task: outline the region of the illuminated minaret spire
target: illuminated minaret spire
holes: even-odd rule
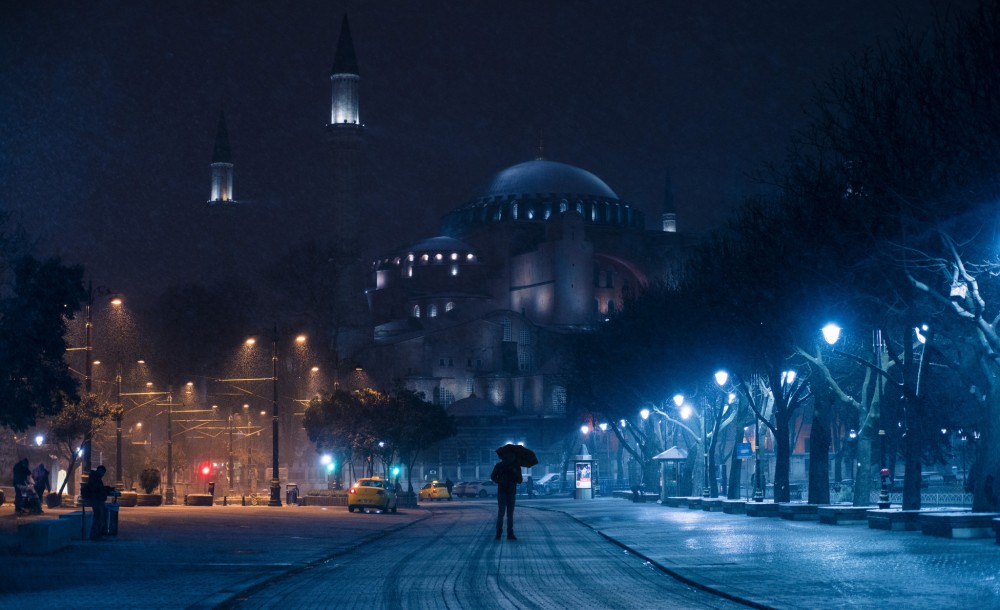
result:
[[[222,203],[236,203],[233,199],[233,166],[224,112],[220,110],[220,114],[211,166],[211,194],[209,202],[213,204]]]
[[[364,127],[360,120],[359,103],[360,76],[348,19],[345,14],[342,21],[331,73],[332,91],[329,122],[326,128],[331,147],[332,167],[328,175],[331,203],[313,218],[314,225],[323,229],[327,235],[340,239],[357,239],[358,218],[361,196],[360,163],[362,138]]]
[[[662,231],[674,233],[677,231],[676,214],[671,179],[668,171],[665,181],[665,186],[662,215]]]
[[[360,77],[347,15],[342,20],[341,30],[331,73],[332,91],[330,125],[360,125],[359,110],[359,89]]]

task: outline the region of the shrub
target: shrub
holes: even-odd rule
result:
[[[161,479],[159,470],[154,468],[143,469],[140,475],[140,486],[146,494],[152,494],[154,489],[155,489],[160,485]]]

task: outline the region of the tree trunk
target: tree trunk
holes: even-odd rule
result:
[[[773,494],[775,503],[786,503],[790,501],[790,490],[789,486],[791,450],[789,436],[789,422],[790,416],[786,409],[776,411],[774,418],[775,424],[775,464]]]
[[[717,498],[719,489],[716,471],[717,471],[717,466],[715,456],[715,451],[709,450],[709,459],[708,470],[709,474],[708,478],[709,486],[709,497],[713,498]]]
[[[857,440],[856,455],[852,458],[850,474],[854,479],[853,499],[852,504],[856,506],[867,506],[871,504],[872,479],[871,474],[874,464],[874,470],[878,471],[878,458],[872,452],[873,436],[873,429],[869,428],[862,431]]]
[[[977,512],[1000,512],[1000,440],[1000,424],[997,420],[998,412],[997,406],[1000,401],[1000,381],[994,373],[991,379],[990,394],[983,405],[983,426],[980,439],[974,443],[974,451],[975,461],[969,473],[973,496],[972,511]]]
[[[809,504],[830,504],[829,468],[829,455],[831,442],[830,425],[830,397],[824,384],[816,384],[813,405],[813,416],[810,439],[810,462],[809,467],[808,500]]]
[[[741,495],[741,487],[743,467],[743,460],[737,457],[737,452],[739,443],[735,443],[733,449],[730,462],[730,466],[728,488],[727,499],[739,499]]]
[[[903,499],[902,506],[903,510],[919,510],[921,501],[922,458],[921,434],[916,430],[917,426],[908,428],[904,445],[904,458],[905,469],[903,487]]]

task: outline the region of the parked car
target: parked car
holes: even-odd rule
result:
[[[427,483],[419,490],[419,500],[452,500],[452,497],[444,483],[435,480]]]
[[[466,481],[460,481],[454,485],[452,491],[452,495],[456,497],[464,497],[466,494],[466,487],[472,482]]]
[[[534,487],[534,493],[538,495],[547,495],[560,492],[564,476],[559,473],[549,473],[544,475],[535,482]]]
[[[479,481],[470,483],[466,486],[465,491],[466,496],[482,498],[493,497],[497,497],[497,484],[489,480]]]
[[[397,509],[397,498],[393,484],[389,480],[378,477],[360,478],[350,489],[348,495],[348,511],[353,512],[357,509],[362,512],[367,508],[374,508],[384,512],[396,513]]]

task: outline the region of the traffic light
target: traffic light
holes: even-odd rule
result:
[[[198,475],[203,478],[207,479],[211,477],[214,470],[212,461],[204,461],[199,464],[198,469]]]

